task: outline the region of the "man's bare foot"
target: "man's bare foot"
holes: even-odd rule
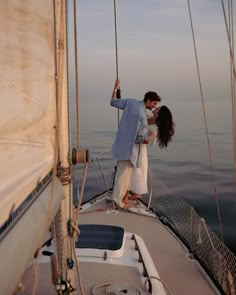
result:
[[[128,197],[129,200],[134,200],[141,199],[141,194],[133,194],[133,195]]]
[[[126,204],[128,203],[129,199],[128,197],[129,193],[128,191],[127,191],[122,200],[123,203]]]
[[[116,203],[113,199],[112,201],[112,208],[113,210],[120,209],[127,209],[131,208],[133,204],[131,203],[133,202],[128,201],[125,203],[123,199],[122,202],[120,204]]]
[[[128,203],[124,203],[124,207],[122,208],[128,209],[132,207],[132,203],[130,202],[126,202]]]

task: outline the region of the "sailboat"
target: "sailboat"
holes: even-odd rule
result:
[[[0,83],[2,100],[0,122],[0,151],[2,168],[1,173],[0,204],[0,295],[25,294],[225,294],[235,294],[236,280],[236,257],[208,227],[192,208],[186,202],[169,197],[159,198],[158,209],[151,208],[151,195],[148,203],[138,200],[134,201],[131,209],[114,209],[111,196],[112,189],[104,179],[107,189],[86,202],[82,202],[87,170],[90,162],[88,150],[78,147],[72,150],[70,140],[68,60],[67,1],[59,0],[23,1],[1,0],[0,7],[1,56],[0,61]],[[76,163],[82,166],[83,175],[77,205],[73,206],[73,167]],[[101,162],[103,153],[92,160],[102,167]]]

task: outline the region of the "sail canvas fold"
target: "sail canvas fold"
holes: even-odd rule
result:
[[[39,1],[24,1],[2,0],[0,4],[0,98],[1,102],[0,115],[0,161],[1,165],[0,174],[0,225],[4,222],[12,209],[18,207],[37,185],[53,168],[55,141],[56,107],[55,72],[55,60],[54,1],[43,0]]]

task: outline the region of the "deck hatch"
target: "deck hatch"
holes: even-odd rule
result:
[[[83,225],[79,225],[80,233],[78,240],[76,243],[76,248],[102,249],[103,250],[118,250],[122,247],[124,235],[124,230],[122,227],[106,225],[88,224],[81,224]]]

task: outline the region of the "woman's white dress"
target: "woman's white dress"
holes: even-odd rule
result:
[[[140,167],[138,168],[133,168],[130,182],[129,189],[129,190],[134,192],[138,194],[144,194],[148,192],[147,178],[148,174],[148,164],[147,149],[147,145],[145,144],[140,144]]]
[[[147,144],[140,144],[140,159],[139,164],[140,162],[140,167],[138,168],[133,168],[129,187],[129,191],[132,191],[138,194],[144,194],[148,193],[148,163],[147,148]],[[146,109],[148,119],[153,117],[153,113],[151,111],[147,110]],[[155,125],[150,125],[149,128],[154,132],[158,131],[157,130]],[[155,140],[154,138],[150,138],[151,142],[152,141],[151,145],[155,145]]]

